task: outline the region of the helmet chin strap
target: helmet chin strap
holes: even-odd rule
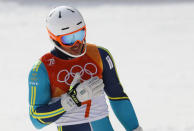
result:
[[[85,49],[83,53],[79,55],[75,55],[71,54],[66,51],[62,49],[51,40],[51,41],[57,49],[61,51],[63,53],[70,56],[71,57],[77,58],[82,56],[86,53],[87,47],[86,43],[85,42],[83,43],[85,47]]]

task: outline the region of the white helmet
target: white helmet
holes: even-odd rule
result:
[[[63,46],[63,45],[58,38],[62,35],[67,35],[73,33],[82,29],[85,28],[85,23],[83,18],[79,11],[77,9],[67,6],[59,6],[52,10],[51,11],[47,17],[46,20],[46,25],[50,38],[55,41],[53,42],[55,47],[64,53],[72,57],[79,57],[85,54],[86,50],[86,45],[85,48],[80,55],[73,55],[67,52],[60,47]],[[83,43],[85,45],[85,37]]]

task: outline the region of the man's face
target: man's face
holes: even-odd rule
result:
[[[62,47],[63,49],[64,50],[69,53],[73,55],[80,55],[82,53],[82,49],[84,45],[84,44],[79,42],[78,40],[73,46],[69,47]]]

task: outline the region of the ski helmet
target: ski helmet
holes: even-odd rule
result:
[[[52,39],[55,47],[64,53],[72,57],[79,57],[84,55],[86,51],[86,39],[85,41],[86,33],[86,26],[84,20],[82,16],[78,10],[72,7],[66,6],[59,6],[52,10],[51,11],[47,17],[46,20],[46,24],[47,30],[51,39]],[[62,48],[62,47],[71,46],[77,42],[75,41],[79,41],[84,45],[80,55],[74,55],[69,53]]]

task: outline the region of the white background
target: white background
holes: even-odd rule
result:
[[[38,58],[53,48],[48,37],[45,26],[45,19],[51,8],[60,5],[70,5],[78,8],[84,17],[87,25],[87,42],[99,45],[109,49],[113,56],[117,67],[119,76],[125,91],[130,98],[133,104],[141,125],[145,131],[194,131],[194,43],[194,3],[191,1],[184,2],[178,1],[167,1],[163,2],[151,0],[129,1],[116,2],[112,0],[106,1],[101,0],[97,2],[93,1],[82,1],[74,0],[70,2],[42,1],[27,2],[23,0],[18,1],[6,0],[1,0],[0,3],[0,90],[0,131],[17,131],[21,130],[28,131],[34,131],[36,130],[32,125],[29,119],[28,110],[28,74],[31,68]],[[110,118],[115,131],[124,131],[124,130],[110,109]],[[50,125],[42,129],[42,131],[52,131],[57,130],[55,125]]]

